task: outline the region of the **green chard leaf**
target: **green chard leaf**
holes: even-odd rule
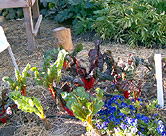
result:
[[[66,102],[67,107],[73,111],[74,116],[84,122],[87,121],[89,125],[92,125],[92,119],[93,115],[97,113],[101,108],[104,104],[103,100],[102,99],[103,95],[103,91],[101,89],[97,88],[96,91],[97,95],[96,98],[92,96],[90,97],[89,98],[89,93],[85,92],[85,91],[84,87],[77,87],[74,91],[70,93],[62,92],[62,97]],[[89,128],[88,126],[87,129]]]
[[[29,63],[28,63],[24,69],[23,68],[22,74],[22,78],[26,78],[28,76],[29,78],[30,74],[28,72],[28,71],[30,68],[31,67]]]
[[[8,83],[11,87],[12,90],[15,90],[16,88],[16,82],[11,79],[11,78],[7,76],[2,78],[3,81]]]
[[[33,113],[33,112],[42,119],[46,118],[45,117],[42,106],[41,105],[38,99],[36,99],[33,95],[33,101],[30,97],[22,96],[18,91],[14,91],[10,94],[10,98],[17,104],[18,108],[19,109],[20,109],[25,112]]]

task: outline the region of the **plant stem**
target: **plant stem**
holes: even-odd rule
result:
[[[56,95],[52,87],[50,85],[48,89],[50,92],[54,102],[56,103]]]

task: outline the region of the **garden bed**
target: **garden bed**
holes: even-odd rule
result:
[[[47,135],[45,136],[52,135],[62,136],[77,135],[86,135],[86,130],[85,125],[80,121],[73,119],[66,119],[62,118],[63,116],[67,115],[64,111],[61,106],[56,107],[49,93],[46,89],[36,85],[32,82],[28,82],[27,87],[29,91],[27,92],[28,96],[36,96],[40,100],[43,107],[46,115],[57,115],[62,117],[58,117],[50,118],[49,119],[53,127],[52,129],[46,130],[43,123],[35,115],[26,113],[19,111],[17,113],[13,113],[8,119],[6,124],[0,124],[0,135],[10,135],[10,133],[7,133],[6,129],[10,129],[11,134],[13,130],[14,135]],[[33,66],[37,66],[39,69],[42,68],[43,62],[43,55],[45,51],[48,51],[55,47],[54,37],[53,30],[61,25],[54,23],[56,22],[49,20],[44,20],[41,24],[41,37],[36,40],[37,49],[30,53],[26,50],[27,45],[26,40],[26,36],[24,26],[22,20],[13,21],[9,21],[2,24],[9,42],[10,43],[17,62],[20,70],[22,70],[29,62],[33,68]],[[166,49],[148,49],[141,47],[137,48],[130,48],[126,45],[121,45],[117,43],[110,42],[106,42],[101,45],[101,51],[103,52],[108,49],[112,51],[112,54],[115,59],[122,58],[123,61],[127,61],[128,54],[133,54],[134,56],[138,56],[142,58],[146,59],[155,53],[161,53],[162,57],[166,57]],[[74,45],[81,43],[84,45],[84,49],[77,56],[83,66],[87,67],[89,63],[88,61],[88,53],[90,49],[94,48],[95,36],[92,39],[93,33],[86,33],[88,34],[83,34],[79,36],[72,34],[73,40]],[[5,88],[9,88],[7,84],[2,81],[2,77],[7,76],[14,77],[14,68],[11,60],[7,50],[0,54],[0,90]],[[102,83],[98,85],[102,88],[109,86],[109,82],[104,84]],[[164,76],[164,90],[166,89],[166,81]],[[138,71],[138,75],[142,75],[142,70]],[[150,83],[149,86],[145,86],[149,89],[152,87]],[[152,93],[152,98],[154,98],[156,94]],[[166,95],[166,92],[164,91],[164,95]]]

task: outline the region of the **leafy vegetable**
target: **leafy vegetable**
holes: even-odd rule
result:
[[[42,85],[44,85],[49,90],[54,101],[55,101],[56,94],[55,93],[53,89],[53,84],[56,79],[56,83],[59,84],[61,76],[61,70],[63,66],[65,56],[68,54],[64,49],[60,51],[59,51],[57,60],[52,64],[50,64],[51,57],[47,57],[43,67],[44,67],[42,72],[39,72],[37,67],[35,67],[31,68],[32,72],[33,70],[35,75],[35,80],[37,84]]]
[[[103,103],[102,99],[103,95],[103,91],[102,90],[98,88],[95,90],[97,94],[95,99],[93,96],[89,97],[89,94],[84,91],[86,90],[82,87],[77,87],[73,92],[69,93],[63,92],[62,94],[62,98],[66,101],[67,105],[68,108],[72,110],[74,115],[82,121],[85,122],[86,120],[88,124],[87,129],[88,130],[92,130],[94,128],[92,122],[93,115],[97,113],[100,110],[104,103]]]
[[[44,119],[47,117],[44,115],[43,108],[41,105],[39,100],[33,96],[33,99],[29,98],[31,97],[22,96],[18,91],[14,91],[10,94],[10,98],[17,104],[18,108],[19,109],[20,109],[25,112],[33,113],[34,112],[38,117],[39,115],[40,119]]]
[[[9,82],[8,83],[11,87],[12,90],[18,90],[16,91],[20,90],[20,93],[24,95],[25,97],[26,95],[26,78],[31,76],[30,75],[28,72],[28,71],[30,68],[31,67],[30,64],[27,64],[25,68],[23,69],[22,74],[16,69],[15,68],[15,73],[16,81],[13,80],[9,77],[3,77],[3,81]]]

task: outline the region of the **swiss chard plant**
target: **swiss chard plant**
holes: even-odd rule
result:
[[[83,122],[87,121],[87,130],[90,131],[94,129],[94,124],[93,126],[92,120],[93,116],[100,110],[103,105],[104,104],[102,99],[103,97],[103,92],[102,90],[98,88],[95,90],[96,94],[96,97],[88,95],[90,94],[84,91],[86,90],[82,87],[77,87],[76,89],[69,93],[64,92],[62,93],[62,97],[66,102],[67,107],[71,110],[72,110],[75,117],[79,119]]]
[[[35,113],[39,118],[45,122],[45,126],[47,130],[48,129],[52,128],[52,127],[48,120],[47,120],[45,115],[43,109],[42,105],[41,105],[39,100],[34,96],[33,95],[33,99],[30,97],[25,96],[21,95],[18,91],[14,91],[10,94],[10,98],[14,101],[17,106],[17,108],[25,112],[31,113]]]
[[[63,66],[65,56],[68,54],[64,49],[60,51],[59,51],[57,60],[53,63],[51,65],[51,57],[47,57],[44,63],[43,69],[42,71],[38,71],[38,68],[36,67],[31,68],[32,71],[34,72],[35,78],[36,83],[40,85],[44,85],[46,89],[47,88],[49,90],[54,101],[56,102],[56,93],[54,89],[53,88],[54,80],[58,86],[59,83],[61,78],[61,70]]]
[[[8,83],[10,86],[12,90],[17,90],[17,91],[19,90],[22,95],[26,96],[26,83],[27,79],[25,78],[30,77],[30,74],[28,72],[31,66],[29,65],[31,64],[27,64],[25,68],[23,70],[21,74],[16,68],[15,70],[15,74],[16,80],[14,80],[9,77],[3,77],[3,81],[8,82]]]
[[[56,70],[58,67],[59,71],[63,67],[65,71],[69,66],[73,57],[77,55],[77,53],[81,51],[83,49],[83,45],[82,44],[78,44],[71,53],[67,53],[64,49],[62,50],[63,47],[57,48],[59,49],[54,49],[50,51],[44,53],[44,60],[43,71],[41,71],[39,72],[36,67],[35,67],[30,70],[34,71],[35,75],[35,79],[37,84],[42,85],[44,85],[51,93],[53,99],[56,103],[56,94],[58,99],[59,99],[62,106],[71,116],[74,116],[72,112],[66,107],[66,103],[65,102],[62,98],[60,93],[61,91],[65,91],[69,92],[73,89],[68,86],[68,83],[64,84],[62,82],[62,87],[59,83],[61,78],[61,74],[60,77],[56,77],[59,75],[55,74],[58,72]],[[61,59],[60,63],[55,63],[59,60],[57,59]],[[48,74],[48,70],[50,71]],[[63,55],[62,53],[63,50]],[[49,70],[50,69],[52,70]]]
[[[91,49],[89,53],[88,52],[89,57],[89,61],[90,63],[89,67],[89,71],[86,70],[86,68],[81,66],[81,64],[75,56],[72,57],[73,59],[72,63],[70,63],[70,69],[66,69],[70,71],[70,75],[74,76],[72,77],[78,76],[80,81],[79,83],[78,81],[78,85],[80,85],[84,87],[85,89],[90,91],[95,85],[97,85],[98,82],[97,79],[94,74],[97,69],[98,69],[102,70],[103,68],[103,57],[100,51],[99,47],[99,43],[97,41],[96,44],[95,49]]]
[[[81,44],[77,44],[74,49],[73,52],[69,53],[66,55],[64,60],[63,67],[65,70],[69,65],[69,64],[74,56],[75,58],[79,52],[83,50],[83,45]],[[52,62],[56,61],[56,60],[58,56],[59,51],[63,49],[63,48],[61,45],[60,48],[56,49],[54,48],[51,50],[47,52],[44,52],[44,61],[45,63],[49,62],[46,60],[48,56],[50,58],[50,62]],[[45,65],[44,66],[45,68]]]

